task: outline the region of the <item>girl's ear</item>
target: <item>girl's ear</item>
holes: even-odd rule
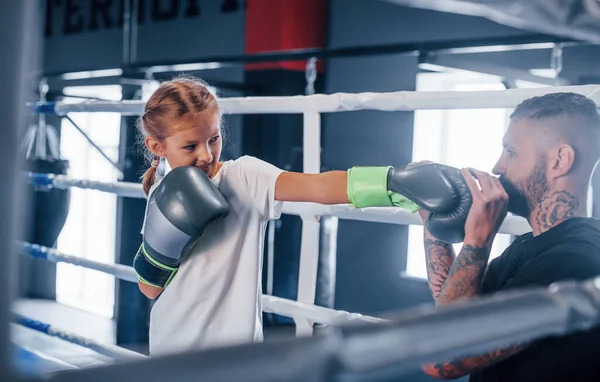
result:
[[[165,152],[162,144],[159,140],[152,136],[148,136],[147,138],[146,136],[145,142],[146,146],[150,152],[156,156],[161,157],[165,157]]]

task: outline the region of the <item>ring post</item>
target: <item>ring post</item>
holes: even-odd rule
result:
[[[0,16],[0,42],[3,52],[0,56],[0,113],[2,117],[2,127],[0,131],[0,161],[3,165],[3,173],[4,181],[0,183],[0,213],[3,222],[0,228],[0,238],[2,258],[0,274],[0,381],[12,381],[9,323],[9,311],[16,287],[16,274],[18,270],[16,260],[16,250],[13,244],[16,238],[20,211],[23,204],[20,196],[22,186],[18,174],[23,165],[18,161],[20,132],[25,126],[26,118],[26,101],[29,97],[27,91],[29,85],[28,80],[32,74],[38,55],[36,51],[42,32],[34,26],[39,25],[39,2],[33,0],[3,1]]]
[[[315,299],[318,265],[319,261],[320,235],[320,224],[316,216],[310,215],[301,215],[302,225],[302,232],[300,256],[297,300],[303,303],[314,304]],[[320,117],[320,113],[304,113],[303,118],[303,172],[313,174],[320,173],[321,132]],[[294,318],[297,336],[312,334],[312,324],[305,320]]]

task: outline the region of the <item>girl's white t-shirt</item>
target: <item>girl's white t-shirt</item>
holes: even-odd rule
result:
[[[150,355],[159,355],[259,341],[263,339],[262,327],[261,280],[265,231],[269,220],[280,218],[282,203],[275,200],[275,183],[282,170],[266,162],[251,156],[243,156],[236,160],[226,161],[212,181],[226,198],[230,206],[229,216],[208,227],[190,253],[181,264],[177,274],[158,298],[152,308],[150,322]],[[158,179],[149,192],[154,191],[162,179]]]

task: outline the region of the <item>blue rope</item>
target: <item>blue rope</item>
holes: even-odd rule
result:
[[[39,245],[25,242],[19,242],[17,243],[20,249],[19,253],[28,255],[35,258],[46,260],[48,259],[48,255],[47,248]]]
[[[54,178],[54,174],[38,173],[28,172],[24,174],[31,183],[33,185],[40,188],[52,188]]]
[[[25,327],[48,334],[50,334],[50,330],[51,326],[49,324],[45,324],[41,322],[25,317],[18,314],[14,314],[14,322]]]
[[[106,345],[98,343],[91,339],[86,338],[82,336],[64,331],[52,325],[43,323],[33,319],[28,318],[13,312],[12,319],[13,322],[27,328],[38,331],[51,336],[57,337],[68,342],[96,351],[96,352],[117,360],[130,359],[141,359],[148,358],[144,355],[115,345]]]
[[[35,112],[42,114],[56,114],[56,112],[55,108],[56,104],[55,102],[40,102],[35,105]]]

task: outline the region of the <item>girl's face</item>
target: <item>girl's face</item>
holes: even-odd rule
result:
[[[203,171],[211,178],[217,173],[220,167],[219,161],[222,149],[222,143],[220,125],[220,117],[218,113],[207,111],[191,118],[184,118],[177,120],[170,124],[170,128],[175,132],[161,141],[151,136],[147,137],[146,144],[151,152],[161,157],[165,157],[169,165],[172,169],[182,166],[194,166],[199,168]]]

